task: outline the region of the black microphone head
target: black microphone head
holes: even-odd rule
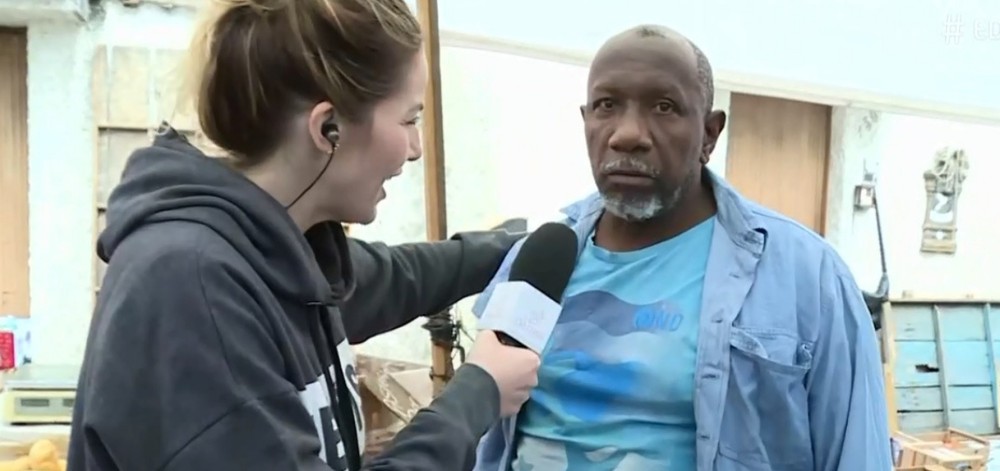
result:
[[[578,239],[575,232],[566,225],[558,223],[546,223],[533,232],[524,243],[512,264],[509,281],[522,281],[527,283],[559,304],[565,291],[577,261],[578,253]]]

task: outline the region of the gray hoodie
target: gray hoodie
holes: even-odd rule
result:
[[[469,233],[443,242],[389,246],[348,239],[338,223],[319,224],[303,235],[277,200],[220,162],[206,156],[167,126],[150,146],[133,153],[108,204],[107,227],[98,240],[98,255],[109,264],[92,322],[77,392],[68,462],[72,471],[171,471],[414,470],[443,471],[472,469],[478,439],[499,417],[499,392],[488,373],[472,365],[462,366],[445,392],[412,420],[380,457],[361,465],[365,431],[354,362],[349,345],[391,330],[482,290],[518,236],[500,232]]]

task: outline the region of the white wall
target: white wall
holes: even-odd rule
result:
[[[152,6],[129,10],[110,2],[102,20],[87,28],[74,23],[32,22],[29,31],[29,159],[32,320],[35,324],[35,361],[51,364],[80,359],[92,305],[94,152],[89,79],[94,49],[98,44],[185,48],[193,14],[185,10],[166,11]],[[872,287],[878,275],[869,214],[854,212],[847,197],[866,165],[881,165],[882,198],[892,247],[893,288],[914,290],[997,293],[988,281],[995,276],[999,250],[987,248],[999,233],[989,225],[990,202],[997,200],[996,185],[989,185],[985,175],[996,174],[997,129],[882,114],[871,131],[859,131],[865,110],[838,110],[833,139],[835,161],[831,184],[830,236],[863,281]],[[592,189],[577,107],[584,97],[584,66],[446,47],[443,62],[449,220],[452,231],[489,227],[507,217],[529,216],[535,224],[554,217],[559,207]],[[923,199],[921,173],[938,145],[966,145],[973,167],[960,208],[959,253],[952,257],[920,255],[917,249]],[[416,163],[389,187],[389,199],[380,207],[380,222],[358,230],[361,237],[397,242],[423,239],[425,232],[421,164]],[[407,359],[430,359],[426,332],[412,325],[397,334],[370,342],[363,351]],[[961,86],[938,87],[973,90],[987,102],[996,91],[970,79]],[[715,62],[727,60],[723,45],[696,36]],[[442,21],[451,28],[461,7],[442,0]],[[539,33],[535,17],[522,18],[528,40]],[[712,166],[721,172],[725,169],[724,141],[713,157]],[[797,66],[777,66],[764,54],[758,67],[771,67],[775,74]],[[592,43],[606,34],[584,24],[580,29]],[[729,94],[720,90],[716,99],[720,108],[728,108]],[[983,277],[969,272],[973,267],[993,271]],[[901,51],[920,51],[918,45],[899,46]],[[542,19],[550,6],[537,4]],[[859,76],[864,67],[844,67]],[[807,41],[795,35],[795,45]]]
[[[643,23],[659,23],[673,27],[695,40],[711,58],[719,76],[744,75],[775,78],[817,87],[834,87],[846,93],[873,96],[890,96],[913,102],[938,102],[955,109],[966,108],[991,109],[994,117],[1000,116],[1000,94],[994,85],[1000,81],[1000,70],[995,66],[1000,56],[1000,3],[984,0],[960,2],[941,0],[921,1],[918,6],[909,0],[827,0],[704,0],[697,2],[678,0],[620,0],[616,2],[582,2],[578,0],[439,0],[440,22],[443,29],[568,50],[592,53],[605,39],[622,30]]]
[[[852,201],[854,185],[861,182],[866,169],[878,176],[878,191],[892,295],[900,296],[905,290],[918,297],[972,297],[1000,300],[1000,284],[996,281],[1000,272],[1000,207],[1000,186],[996,177],[1000,172],[1000,126],[977,125],[895,114],[869,112],[864,110],[839,110],[835,116],[835,128],[839,127],[839,144],[834,145],[833,156],[843,155],[842,182],[831,191],[828,223],[831,228],[830,238],[848,262],[864,288],[871,290],[876,287],[880,273],[874,214],[871,210],[854,211]],[[954,255],[921,253],[920,248],[925,207],[924,171],[930,168],[935,152],[942,147],[965,148],[970,162],[970,170],[958,202],[957,251]]]
[[[35,23],[28,29],[29,211],[29,274],[34,360],[41,363],[58,363],[81,356],[94,298],[93,281],[95,189],[94,136],[89,80],[79,78],[90,77],[94,42],[92,32],[76,23]]]
[[[0,0],[0,25],[20,27],[33,22],[80,22],[90,15],[89,0]]]

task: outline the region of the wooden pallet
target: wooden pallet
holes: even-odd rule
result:
[[[950,429],[944,432],[915,436],[897,432],[893,436],[896,471],[930,469],[970,471],[979,471],[984,470],[989,459],[990,443],[981,437],[958,430]]]

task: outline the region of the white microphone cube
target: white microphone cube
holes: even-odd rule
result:
[[[554,301],[524,281],[510,281],[497,284],[478,322],[478,330],[491,330],[504,333],[540,355],[544,349],[558,320],[562,308],[560,304]]]

